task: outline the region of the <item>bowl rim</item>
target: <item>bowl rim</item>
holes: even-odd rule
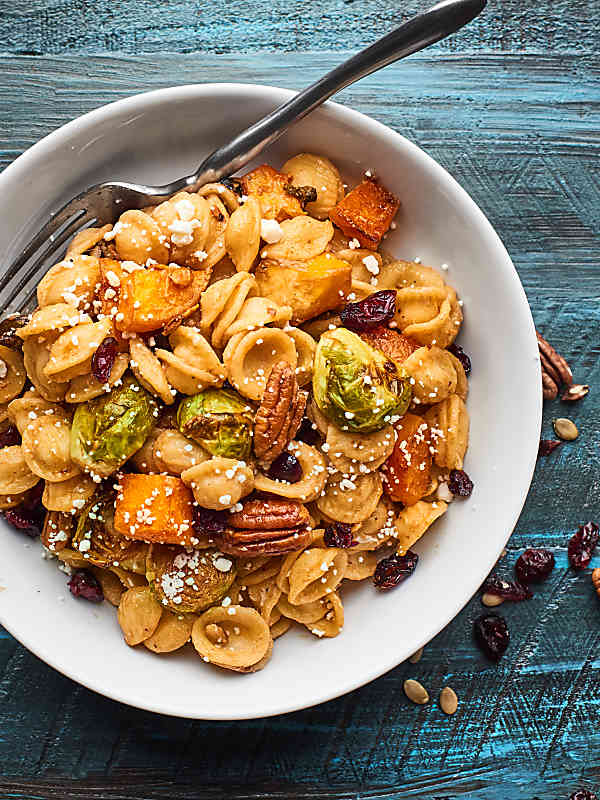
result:
[[[296,91],[271,85],[234,82],[188,84],[162,88],[139,93],[105,104],[75,118],[49,133],[22,153],[0,173],[0,188],[8,177],[12,179],[28,169],[29,161],[40,154],[51,153],[56,144],[80,129],[128,109],[133,113],[151,104],[214,96],[225,96],[242,91],[250,96],[273,97],[274,106],[294,96]],[[69,669],[68,665],[57,663],[55,657],[31,637],[20,633],[14,620],[6,620],[4,611],[0,605],[0,624],[27,649],[55,670],[98,694],[132,707],[173,717],[212,720],[239,720],[264,718],[309,708],[344,695],[371,682],[402,663],[402,659],[394,656],[374,663],[371,668],[331,689],[323,690],[315,681],[315,691],[310,700],[281,704],[256,713],[246,712],[234,716],[230,713],[200,715],[195,709],[186,714],[172,709],[160,701],[140,703],[86,676],[82,669]],[[395,138],[400,147],[422,161],[434,177],[445,184],[489,240],[517,292],[521,309],[528,324],[524,336],[535,342],[535,327],[526,294],[516,269],[500,237],[481,209],[452,175],[424,150],[395,130],[363,113],[329,99],[322,107],[333,111],[342,122],[358,125],[371,135]],[[532,411],[531,442],[525,442],[521,455],[529,449],[524,471],[528,478],[514,497],[514,511],[503,545],[509,540],[520,516],[532,482],[537,456],[537,448],[542,422],[542,394],[540,390],[536,406]],[[460,600],[449,606],[444,616],[423,633],[421,646],[425,645],[450,623],[468,603],[500,555],[501,549],[473,580],[464,580],[465,588]],[[542,384],[539,362],[535,366],[538,381]]]

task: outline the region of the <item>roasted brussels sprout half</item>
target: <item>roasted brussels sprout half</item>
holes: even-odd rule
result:
[[[234,560],[215,549],[200,550],[168,545],[152,544],[148,554],[146,570],[146,577],[155,594],[161,603],[175,612],[184,613],[198,612],[220,601],[230,588],[236,577]]]
[[[213,455],[243,460],[249,456],[252,442],[251,436],[253,417],[246,403],[234,391],[226,389],[208,389],[200,393],[182,400],[178,408],[177,423],[181,433],[193,439]]]
[[[135,379],[129,377],[109,393],[77,406],[71,430],[71,458],[86,471],[105,477],[111,475],[141,447],[154,426],[158,412],[155,400]]]
[[[384,353],[371,347],[356,334],[343,327],[323,334],[318,343],[315,359],[313,378],[313,388],[315,401],[319,409],[330,421],[343,430],[366,433],[380,430],[396,416],[402,416],[406,411],[410,402],[411,390],[408,376],[402,374],[394,362],[387,358]]]
[[[144,574],[148,549],[148,545],[121,537],[114,529],[115,495],[114,490],[100,489],[86,504],[78,518],[75,532],[72,539],[72,548],[82,554],[88,563],[100,567],[116,567],[139,574]]]

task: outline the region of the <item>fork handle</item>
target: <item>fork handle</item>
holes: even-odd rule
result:
[[[180,188],[193,191],[210,182],[217,181],[236,172],[282,135],[291,124],[303,118],[333,95],[358,80],[396,61],[421,50],[455,32],[476,17],[485,7],[487,0],[444,0],[422,14],[418,15],[350,58],[254,124],[227,144],[217,149],[204,160],[195,174],[183,180]]]

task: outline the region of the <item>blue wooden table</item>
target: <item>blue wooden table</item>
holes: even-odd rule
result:
[[[566,543],[578,524],[600,516],[598,463],[600,398],[599,290],[600,228],[600,35],[597,0],[506,0],[494,3],[469,29],[423,54],[378,74],[345,91],[339,100],[397,129],[428,151],[463,184],[495,225],[517,265],[539,328],[570,361],[578,380],[592,385],[588,398],[566,409],[558,402],[545,405],[544,430],[548,436],[552,417],[568,414],[577,422],[582,436],[539,462],[530,495],[503,562],[508,571],[524,547],[542,545],[554,551],[558,568],[531,602],[502,608],[511,626],[511,647],[497,668],[485,661],[471,641],[471,622],[482,609],[477,597],[426,649],[420,664],[404,664],[361,690],[316,708],[268,720],[228,724],[169,719],[131,709],[96,695],[54,672],[4,632],[0,639],[0,797],[23,798],[340,798],[468,798],[472,800],[559,800],[581,787],[600,789],[600,606],[587,571],[576,574],[567,567]],[[399,20],[397,2],[386,0],[272,0],[269,5],[243,0],[215,3],[137,0],[0,0],[0,169],[47,132],[97,105],[143,90],[188,82],[247,81],[299,88],[342,59],[343,53],[377,37]],[[408,703],[401,686],[407,676],[419,679],[435,698],[445,683],[455,688],[461,702],[455,717],[445,717],[434,702],[421,708]],[[418,0],[405,0],[401,14],[415,13]]]

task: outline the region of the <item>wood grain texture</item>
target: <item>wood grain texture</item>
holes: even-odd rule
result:
[[[525,546],[544,545],[554,551],[558,568],[529,603],[502,607],[511,628],[511,649],[498,667],[489,666],[471,642],[471,622],[483,610],[477,597],[427,648],[419,665],[404,664],[368,686],[320,707],[264,721],[211,723],[172,719],[130,709],[94,694],[52,671],[5,634],[0,640],[0,796],[24,798],[157,798],[319,798],[328,799],[467,798],[471,800],[558,800],[580,786],[600,788],[600,608],[587,572],[576,574],[567,568],[566,547],[569,535],[581,521],[600,516],[598,465],[600,390],[598,267],[600,248],[600,67],[594,57],[542,54],[425,55],[375,75],[344,93],[341,100],[400,131],[426,149],[462,183],[491,219],[516,263],[541,331],[569,358],[577,378],[593,386],[584,402],[567,408],[556,401],[545,408],[544,431],[549,434],[551,417],[567,414],[577,422],[582,436],[538,463],[532,490],[502,566],[508,571]],[[190,55],[0,57],[0,167],[50,130],[85,111],[136,91],[196,81],[238,80],[299,87],[339,60],[339,54]],[[69,5],[32,3],[26,13],[15,3],[10,31],[36,30],[22,20],[64,14]],[[415,676],[429,689],[433,701],[425,707],[412,707],[402,692],[402,681]],[[440,689],[449,683],[461,698],[457,715],[445,718],[436,704]],[[542,3],[530,12],[547,13],[549,30],[559,8]],[[390,10],[393,4],[364,2],[364,14]],[[174,4],[172,36],[189,8]],[[146,12],[152,34],[152,10],[142,2],[133,16]],[[68,26],[75,50],[83,46],[72,23]],[[592,7],[580,2],[574,11],[582,15]],[[323,13],[333,13],[334,3],[320,3]],[[88,15],[110,12],[96,3]]]
[[[0,51],[21,54],[124,52],[129,53],[198,52],[210,53],[297,52],[310,51],[317,62],[322,51],[360,48],[428,6],[423,0],[406,0],[400,5],[393,0],[273,0],[266,7],[251,0],[230,0],[226,3],[172,0],[167,5],[146,0],[97,0],[90,4],[77,0],[17,0],[11,3],[4,0],[0,5]],[[597,21],[597,5],[594,0],[522,2],[518,0],[491,1],[482,16],[459,34],[437,45],[437,50],[463,53],[477,51],[561,53],[568,51],[598,52],[600,43],[600,31]]]

